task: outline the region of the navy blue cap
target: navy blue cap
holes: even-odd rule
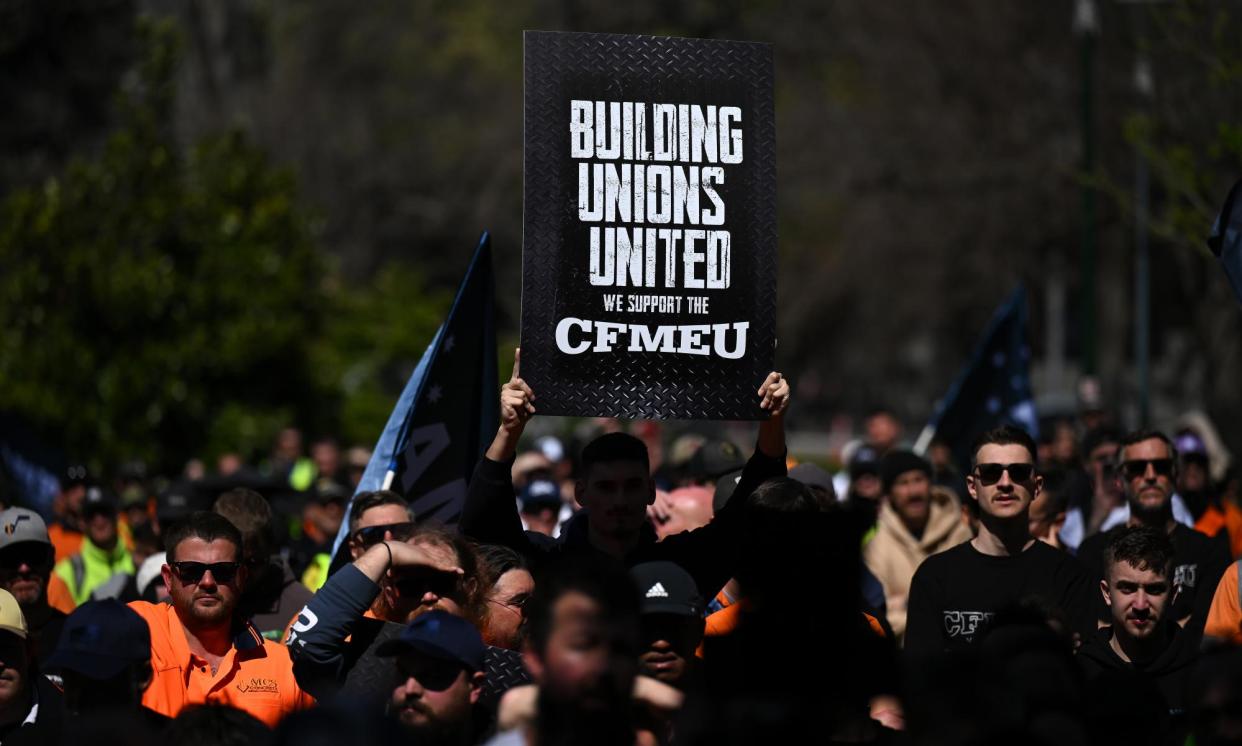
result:
[[[560,489],[556,482],[546,478],[537,478],[530,481],[521,492],[520,499],[522,511],[527,512],[542,508],[553,507],[559,508],[561,501]]]
[[[406,626],[399,637],[382,642],[376,650],[376,655],[383,657],[392,657],[408,650],[413,650],[438,659],[459,663],[472,672],[482,670],[485,646],[478,630],[466,620],[443,611],[436,610],[419,615]]]
[[[74,671],[87,677],[99,680],[111,678],[121,673],[125,667],[150,660],[151,654],[150,632],[147,623],[136,612],[115,599],[89,601],[75,609],[65,621],[56,649],[45,664],[48,668]]]

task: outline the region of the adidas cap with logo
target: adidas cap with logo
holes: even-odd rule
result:
[[[641,614],[666,613],[697,617],[702,615],[704,604],[693,579],[685,570],[675,563],[663,561],[638,564],[630,569],[630,575],[639,590]]]

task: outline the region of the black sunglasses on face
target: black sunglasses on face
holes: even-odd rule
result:
[[[1128,460],[1122,463],[1121,468],[1123,473],[1127,480],[1132,480],[1145,476],[1148,465],[1152,466],[1156,475],[1170,477],[1173,471],[1173,460],[1169,457],[1159,459],[1150,459]]]
[[[455,573],[451,573],[419,568],[402,570],[394,579],[394,584],[402,597],[415,599],[420,598],[426,593],[430,592],[441,598],[452,598],[456,596],[460,586],[460,576]]]
[[[15,570],[26,564],[32,568],[39,568],[52,564],[53,551],[50,546],[34,544],[24,545],[20,544],[0,550],[0,569]]]
[[[384,540],[386,532],[391,532],[393,541],[405,542],[409,540],[414,533],[416,526],[413,522],[403,522],[399,523],[377,525],[358,529],[353,536],[364,548],[369,548]]]
[[[1008,471],[1011,480],[1015,483],[1025,483],[1031,480],[1035,472],[1035,465],[1028,463],[1013,463],[1009,464],[987,463],[976,464],[975,472],[981,483],[986,486],[993,485],[1000,481],[1004,472]]]
[[[190,585],[200,583],[208,569],[216,583],[227,584],[234,581],[241,563],[235,562],[204,563],[191,561],[180,561],[169,564],[183,584]]]

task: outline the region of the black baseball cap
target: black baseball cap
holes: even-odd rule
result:
[[[545,508],[558,508],[562,503],[560,489],[555,481],[545,478],[534,478],[521,490],[520,499],[521,511],[529,513]]]
[[[73,671],[89,678],[99,680],[109,679],[121,673],[126,666],[142,663],[151,658],[150,632],[147,624],[138,614],[116,599],[90,601],[77,608],[65,620],[56,649],[46,662],[48,668]]]
[[[740,448],[731,442],[723,439],[712,438],[705,441],[690,458],[686,466],[686,471],[689,476],[713,481],[726,474],[744,468],[746,461]]]
[[[461,618],[440,610],[434,610],[420,615],[407,625],[398,637],[383,642],[376,648],[376,655],[382,657],[394,657],[409,649],[440,660],[458,663],[473,673],[482,669],[485,647],[479,632],[472,624]]]
[[[674,614],[701,618],[704,608],[704,602],[692,577],[679,565],[666,561],[655,561],[636,565],[630,569],[630,575],[639,590],[640,614]]]

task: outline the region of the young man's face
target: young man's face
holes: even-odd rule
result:
[[[930,492],[931,483],[927,475],[922,470],[911,470],[898,475],[891,485],[889,491],[889,498],[892,508],[907,525],[921,525],[926,521],[930,510],[931,497]]]
[[[577,591],[567,591],[556,600],[552,612],[551,631],[542,651],[527,650],[524,659],[535,680],[540,686],[541,694],[562,703],[571,703],[579,709],[593,710],[613,708],[628,700],[637,670],[637,645],[633,630],[628,628],[623,620],[605,619],[601,605],[588,595]]]
[[[350,537],[350,549],[353,559],[358,559],[370,545],[363,544],[357,537],[357,531],[375,526],[405,526],[410,523],[409,513],[404,506],[392,504],[385,504],[373,507],[363,512],[359,517],[353,533]],[[386,534],[386,538],[395,538],[390,534]]]
[[[1155,515],[1165,512],[1170,502],[1174,487],[1173,459],[1168,444],[1157,437],[1127,445],[1121,452],[1121,475],[1126,496],[1133,514]]]
[[[1135,639],[1147,638],[1153,634],[1163,617],[1171,591],[1167,576],[1151,568],[1139,569],[1124,561],[1113,562],[1107,570],[1106,578],[1101,581],[1101,589],[1106,603],[1110,608],[1114,632]]]
[[[396,662],[399,683],[391,695],[391,711],[402,725],[413,733],[426,737],[430,743],[448,735],[461,732],[469,723],[472,708],[480,695],[483,676],[481,672],[472,674],[459,664],[442,660],[411,650],[398,655]]]
[[[1094,483],[1100,489],[1115,496],[1119,495],[1115,469],[1116,455],[1120,444],[1111,441],[1102,443],[1096,446],[1087,455],[1088,467]]]
[[[592,464],[582,479],[575,484],[575,497],[580,504],[589,510],[591,529],[600,534],[622,540],[632,537],[639,531],[646,519],[646,507],[654,502],[656,490],[644,463],[637,461],[610,461]]]
[[[1042,478],[1035,473],[1031,453],[1021,444],[984,444],[976,454],[976,465],[967,479],[968,492],[977,500],[982,516],[1000,519],[1019,519],[1025,521],[1032,501],[1042,488]],[[998,466],[1013,467],[998,470]]]

